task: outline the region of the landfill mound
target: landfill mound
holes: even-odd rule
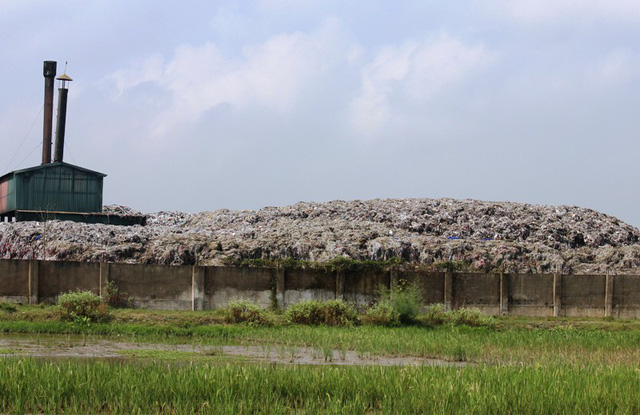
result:
[[[238,211],[222,210],[194,214],[181,212],[160,212],[147,215],[147,225],[131,227],[61,221],[0,223],[0,257],[6,258],[183,265],[221,265],[248,259],[289,259],[323,262],[342,257],[360,260],[385,260],[396,258],[409,265],[438,268],[447,267],[484,272],[557,273],[617,273],[640,274],[640,233],[638,229],[608,215],[580,207],[532,205],[522,203],[443,199],[377,199],[366,201],[301,202],[291,206]],[[123,215],[140,213],[123,206],[106,206],[103,212]]]

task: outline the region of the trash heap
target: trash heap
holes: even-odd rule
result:
[[[378,199],[367,201],[335,201],[324,203],[303,202],[290,206],[238,211],[222,210],[194,214],[181,212],[160,212],[147,215],[147,225],[131,227],[61,221],[0,223],[0,258],[6,258],[183,265],[220,265],[247,259],[291,259],[324,262],[341,256],[356,259],[384,260],[397,258],[410,265],[439,268],[445,266],[472,271],[538,273],[557,272],[587,274],[617,273],[640,274],[640,230],[615,218],[586,208],[563,206],[546,206],[506,202],[442,199]],[[107,206],[104,213],[140,214],[125,206]]]

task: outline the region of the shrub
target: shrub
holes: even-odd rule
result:
[[[107,307],[102,301],[101,297],[89,291],[77,291],[58,295],[57,304],[60,311],[62,320],[71,321],[87,321],[94,322],[103,321],[108,318]]]
[[[381,299],[380,303],[387,303],[399,317],[400,324],[407,324],[414,323],[424,304],[422,293],[420,288],[417,282],[408,283],[405,279],[401,279],[396,287],[390,290],[384,287],[378,287],[378,294]]]
[[[472,308],[460,308],[462,309],[455,310],[451,312],[451,323],[455,325],[465,325],[477,327],[488,327],[493,328],[496,324],[495,318],[487,315],[478,309]]]
[[[433,304],[428,306],[424,315],[424,319],[427,324],[434,325],[442,325],[450,321],[450,314],[446,312],[443,304]]]
[[[346,303],[342,300],[331,300],[327,301],[307,300],[289,306],[286,311],[286,316],[289,321],[298,324],[339,326],[348,325],[357,322],[357,313],[355,309],[352,305]]]
[[[258,305],[248,300],[237,299],[237,300],[230,301],[225,309],[225,321],[232,323],[246,323],[254,325],[261,325],[268,324],[269,320],[266,315],[265,311],[261,309]]]
[[[398,286],[392,291],[390,300],[393,308],[399,314],[401,323],[405,324],[415,322],[416,317],[420,312],[424,304],[422,293],[419,286],[416,282],[408,283],[404,280],[400,280]]]
[[[386,326],[396,326],[400,325],[400,315],[392,306],[389,301],[382,301],[375,304],[367,310],[364,318],[367,323]]]
[[[120,288],[112,281],[108,281],[105,288],[105,300],[108,305],[115,308],[133,308],[133,299],[126,293],[120,290]]]
[[[12,313],[17,311],[17,308],[15,304],[9,302],[1,301],[0,302],[0,310],[8,313]]]

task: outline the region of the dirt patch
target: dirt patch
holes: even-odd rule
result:
[[[337,365],[360,366],[368,365],[389,366],[466,366],[467,362],[451,362],[443,360],[414,357],[373,356],[348,350],[330,350],[276,345],[252,346],[222,345],[218,346],[183,344],[157,344],[122,342],[100,339],[99,340],[70,337],[40,338],[36,339],[19,336],[21,337],[0,337],[0,357],[28,357],[57,359],[61,358],[134,360],[143,355],[147,358],[154,358],[154,351],[160,359],[165,352],[180,352],[193,354],[201,361],[206,362],[208,356],[225,356],[249,359],[253,361],[281,364],[304,365]]]

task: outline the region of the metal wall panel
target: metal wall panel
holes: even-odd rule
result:
[[[15,210],[16,197],[15,188],[15,180],[13,174],[8,174],[3,177],[0,181],[0,214],[3,214],[7,212]]]
[[[62,165],[45,165],[40,168],[32,169],[15,173],[16,189],[16,197],[15,210],[32,210],[78,212],[100,212],[102,208],[102,192],[103,176],[74,166]]]

